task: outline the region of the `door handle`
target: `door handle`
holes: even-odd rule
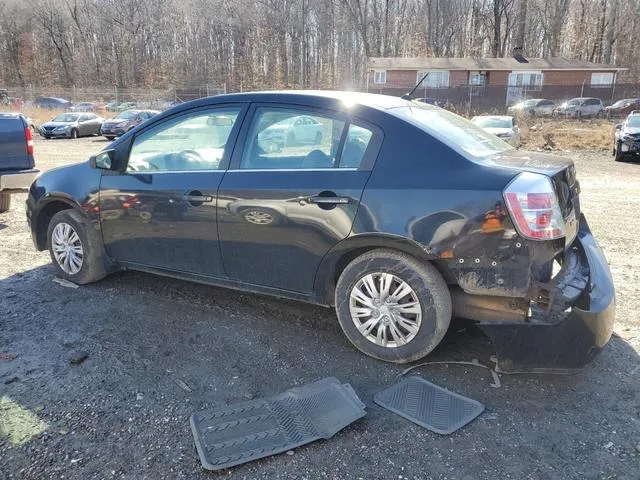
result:
[[[182,197],[185,201],[192,202],[211,202],[213,201],[213,197],[208,195],[185,195]]]
[[[209,195],[203,195],[199,190],[195,190],[187,193],[182,197],[185,201],[190,203],[194,206],[198,206],[204,203],[209,203],[213,201],[213,196]]]
[[[316,195],[315,196],[311,196],[307,198],[307,202],[322,205],[327,205],[348,204],[349,202],[349,197],[328,196],[324,196]]]

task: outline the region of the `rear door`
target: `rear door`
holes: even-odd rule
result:
[[[226,168],[246,107],[239,105],[222,105],[195,109],[169,117],[137,133],[132,142],[126,171],[120,174],[106,174],[102,176],[100,188],[100,217],[104,243],[109,255],[117,261],[136,266],[147,266],[179,272],[218,277],[224,276],[218,243],[216,220],[216,193]],[[232,120],[233,129],[221,129],[217,127],[217,116]]]
[[[254,105],[249,114],[252,121],[245,121],[229,170],[223,178],[218,194],[218,228],[225,271],[230,278],[245,283],[304,293],[312,292],[316,271],[322,258],[335,245],[349,235],[359,202],[382,140],[382,131],[371,125],[353,122],[340,114],[304,107],[292,106]],[[305,141],[280,146],[261,133],[271,125],[281,125],[289,119],[301,116],[310,117],[309,126],[313,133],[321,130],[320,141],[316,143],[316,134],[304,135]]]

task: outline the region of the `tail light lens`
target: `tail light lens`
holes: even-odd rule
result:
[[[30,127],[26,127],[25,130],[25,137],[27,148],[27,154],[33,157],[34,153],[34,144],[32,134]]]
[[[565,223],[559,206],[557,197],[550,179],[544,175],[525,172],[516,177],[505,190],[504,197],[513,222],[519,234],[526,238],[534,240],[550,240],[565,236]]]

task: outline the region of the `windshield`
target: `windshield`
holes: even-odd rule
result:
[[[523,102],[522,105],[526,107],[529,107],[534,106],[537,104],[538,100],[537,100],[531,99],[533,100],[528,100]]]
[[[136,113],[131,111],[124,111],[120,113],[114,118],[119,119],[128,120],[134,118],[136,115]]]
[[[484,130],[470,121],[443,109],[425,104],[423,106],[399,107],[390,110],[395,114],[423,130],[439,140],[457,150],[459,149],[475,157],[484,157],[514,149],[510,145]]]
[[[52,121],[57,122],[73,122],[77,121],[78,115],[72,114],[60,114],[55,117]]]
[[[611,106],[614,107],[623,107],[628,105],[632,102],[630,100],[624,99],[616,102]]]
[[[484,128],[512,128],[512,121],[510,118],[490,117],[475,117],[471,120],[477,125]]]
[[[572,99],[567,102],[568,105],[580,105],[582,101],[581,99]]]
[[[640,127],[640,115],[633,115],[628,118],[627,122],[627,126],[631,127],[636,128]]]

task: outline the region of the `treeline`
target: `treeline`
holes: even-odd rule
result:
[[[230,0],[3,0],[0,4],[0,86],[71,86],[166,87],[226,84],[228,91],[261,88],[358,88],[363,82],[367,56],[509,56],[514,47],[522,46],[525,56],[565,56],[629,67],[625,80],[631,82],[640,78],[636,41],[640,36],[640,0]]]

